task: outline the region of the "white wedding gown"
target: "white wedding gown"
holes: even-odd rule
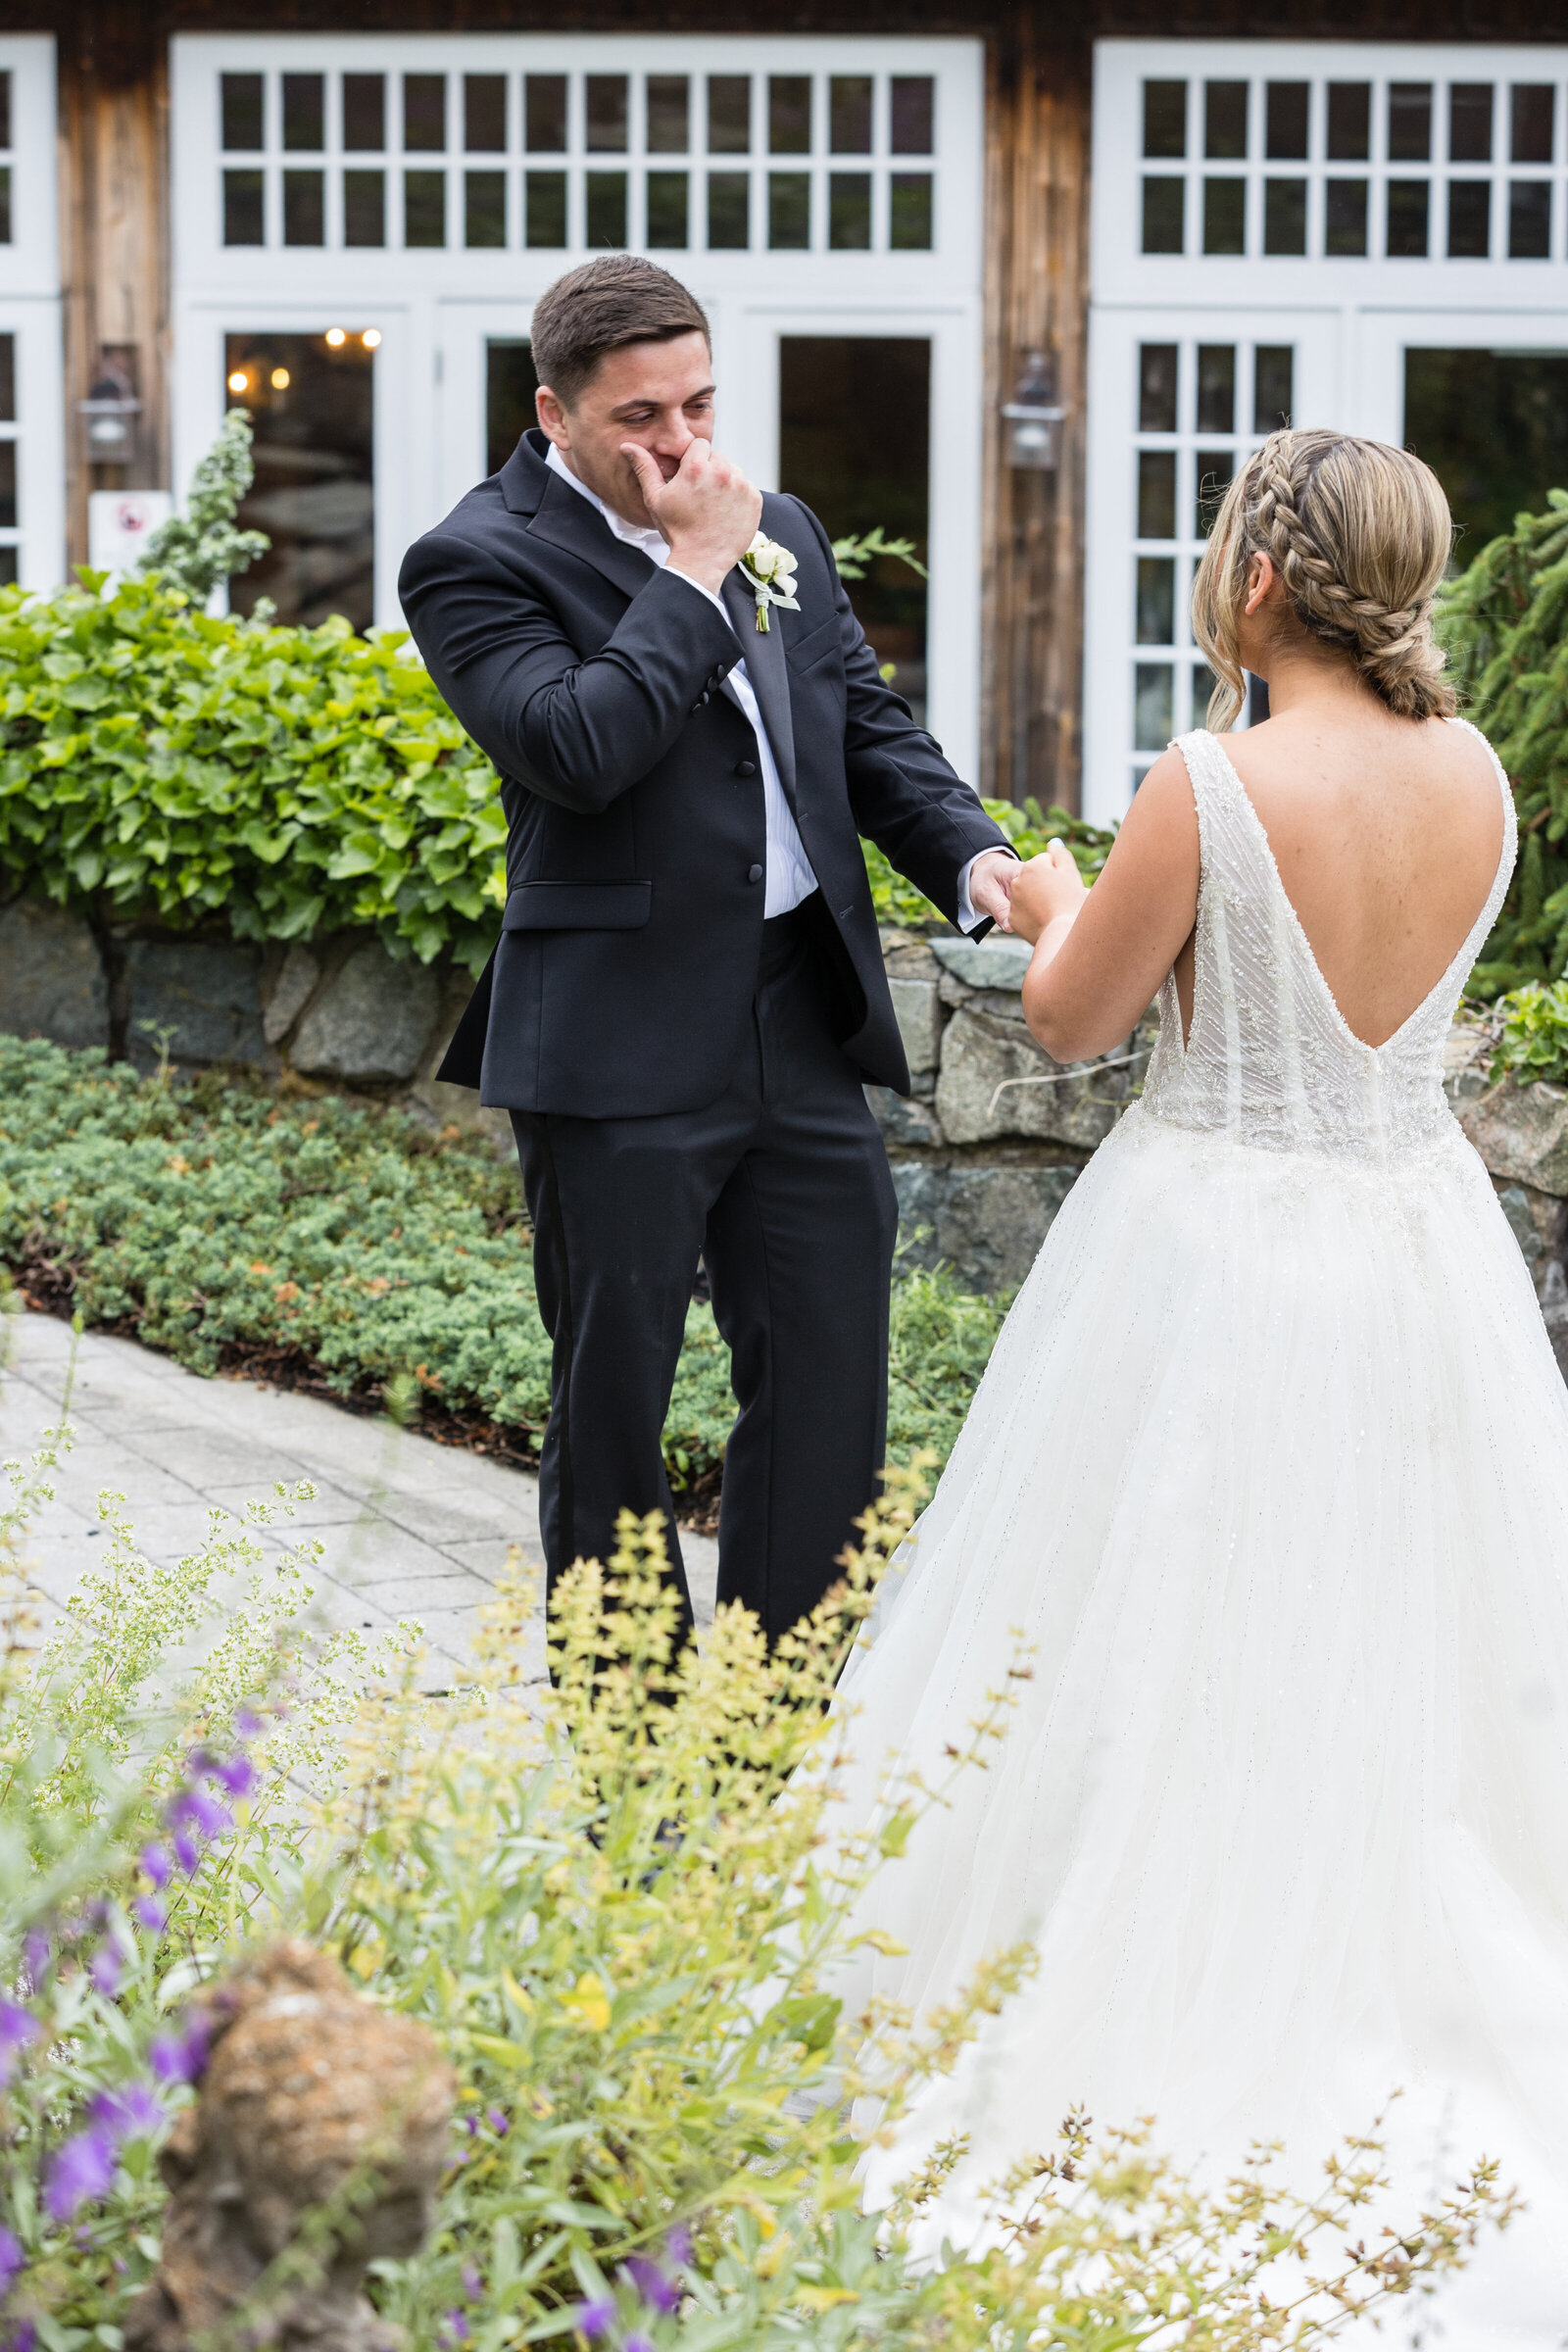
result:
[[[986,1953],[1024,1937],[1038,1944],[1039,1973],[871,2159],[865,2190],[876,2206],[941,2138],[967,2132],[973,2150],[940,2206],[940,2227],[959,2244],[977,2227],[977,2189],[1014,2158],[1049,2145],[1070,2105],[1108,2127],[1153,2113],[1161,2145],[1223,2176],[1255,2137],[1284,2137],[1304,2186],[1339,2134],[1365,2130],[1397,2084],[1391,2153],[1408,2215],[1484,2152],[1526,2189],[1532,2210],[1439,2299],[1445,2352],[1556,2352],[1568,2332],[1568,1399],[1514,1236],[1442,1092],[1443,1046],[1468,971],[1501,903],[1516,852],[1511,795],[1494,889],[1443,981],[1386,1045],[1370,1049],[1344,1022],[1286,896],[1261,824],[1219,740],[1201,731],[1182,740],[1201,829],[1194,1018],[1185,1049],[1173,977],[1160,990],[1160,1034],[1144,1092],[1074,1186],[1009,1315],[950,1465],[842,1686],[854,1756],[845,1820],[872,1818],[889,1762],[936,1777],[1024,1641],[1035,1652],[1002,1746],[877,1880],[866,1913],[908,1949],[874,1963],[875,1987],[920,2014],[952,1997]]]

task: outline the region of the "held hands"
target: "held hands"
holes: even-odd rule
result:
[[[684,573],[714,594],[758,532],[762,498],[738,466],[715,452],[709,441],[699,436],[690,442],[675,472],[666,480],[657,460],[643,445],[627,440],[620,448],[636,478],[648,514],[670,547],[672,563]]]
[[[1067,847],[1058,839],[1052,839],[1044,853],[1020,865],[1012,883],[1010,929],[1034,946],[1048,927],[1064,918],[1068,924],[1077,915],[1088,893]]]
[[[1021,869],[1018,859],[1008,853],[999,850],[985,852],[972,865],[969,881],[969,901],[976,914],[989,917],[1003,933],[1011,929],[1010,905],[1013,884]]]

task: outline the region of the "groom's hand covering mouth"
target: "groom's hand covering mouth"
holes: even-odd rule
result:
[[[669,544],[671,564],[714,594],[751,543],[760,523],[762,499],[739,466],[717,453],[706,439],[694,438],[673,472],[667,472],[656,455],[634,441],[622,444],[622,452],[635,475],[649,515]]]

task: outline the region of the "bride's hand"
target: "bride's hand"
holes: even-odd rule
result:
[[[1045,852],[1022,864],[1013,880],[1010,930],[1033,946],[1047,927],[1060,917],[1074,917],[1088,893],[1069,851],[1059,839],[1052,839]]]

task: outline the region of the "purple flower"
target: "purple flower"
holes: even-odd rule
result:
[[[40,2030],[38,2023],[26,2008],[7,1997],[0,1997],[0,2057],[7,2058],[36,2037]]]
[[[132,1905],[133,1915],[143,1927],[155,1935],[162,1934],[168,1923],[168,1908],[157,1894],[149,1894],[137,1898]]]
[[[678,2308],[682,2291],[652,2261],[642,2256],[632,2256],[625,2265],[624,2270],[645,2304],[668,2315]]]
[[[623,2352],[655,2352],[655,2348],[648,2337],[639,2333],[633,2333],[625,2338]]]
[[[33,2352],[36,2344],[36,2325],[29,2319],[22,2319],[13,2328],[6,2340],[5,2352]]]
[[[0,2224],[0,2297],[5,2294],[23,2268],[24,2256],[19,2240],[9,2229]]]
[[[155,1887],[161,1889],[168,1885],[172,1875],[172,1867],[169,1855],[164,1846],[153,1844],[144,1849],[140,1857],[140,1866]]]
[[[122,1971],[121,1957],[111,1944],[105,1942],[96,1947],[89,1960],[88,1975],[96,1990],[106,1998],[113,1998],[120,1986]]]
[[[511,2130],[510,2121],[505,2112],[498,2107],[492,2106],[486,2110],[487,2120],[498,2136],[506,2136]]]
[[[693,2260],[693,2244],[690,2231],[686,2224],[678,2224],[668,2231],[665,2241],[666,2258],[678,2268],[688,2268]]]
[[[466,2300],[472,2302],[478,2299],[483,2289],[483,2279],[476,2266],[469,2262],[464,2265],[461,2276],[462,2290]]]
[[[51,1945],[48,1937],[41,1930],[35,1929],[27,1934],[24,1946],[24,1960],[27,1976],[35,1987],[41,1983],[51,1960]]]
[[[479,2130],[479,2123],[477,2117],[469,2115],[463,2118],[463,2127],[466,2132],[470,2138],[476,2135]]]
[[[252,1741],[260,1736],[265,1727],[263,1719],[248,1707],[242,1707],[235,1712],[234,1729],[237,1738],[246,1742]]]
[[[149,2085],[141,2082],[133,2082],[117,2090],[100,2093],[93,2101],[90,2110],[93,2121],[104,2129],[117,2144],[128,2139],[147,2136],[161,2128],[165,2120],[164,2110]]]
[[[189,1834],[182,1828],[175,1832],[171,1841],[175,1858],[187,1877],[194,1878],[200,1868],[201,1856],[199,1847]]]
[[[156,2036],[150,2046],[149,2061],[155,2074],[166,2083],[191,2083],[199,2079],[206,2066],[209,2036],[206,2019],[199,2015],[190,2019],[182,2031]]]
[[[466,2338],[469,2332],[467,2320],[460,2309],[454,2309],[447,2312],[443,2324],[443,2331],[446,2342],[461,2342]]]
[[[102,2125],[96,2125],[64,2143],[56,2155],[45,2185],[44,2203],[53,2220],[64,2223],[72,2219],[82,2202],[101,2199],[112,2185],[116,2168],[115,2148],[109,2133]]]
[[[212,1775],[232,1798],[241,1799],[249,1793],[256,1781],[255,1769],[248,1757],[241,1753],[228,1760],[218,1760],[211,1767]]]
[[[572,2316],[576,2329],[591,2341],[607,2333],[613,2326],[617,2316],[616,2307],[612,2300],[605,2298],[583,2303],[576,2308]]]
[[[203,1837],[210,1839],[225,1833],[234,1826],[229,1810],[200,1787],[184,1790],[172,1801],[166,1816],[172,1826],[182,1828],[188,1823],[193,1824]]]

